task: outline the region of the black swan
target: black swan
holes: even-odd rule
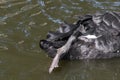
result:
[[[47,52],[50,57],[54,58],[52,63],[49,69],[49,73],[51,73],[55,67],[58,67],[58,64],[59,60],[64,59],[71,59],[69,60],[78,59],[105,59],[109,58],[118,57],[120,56],[120,13],[118,12],[106,12],[102,13],[98,13],[91,15],[86,15],[78,18],[80,19],[74,24],[63,23],[55,32],[52,31],[48,32],[47,37],[46,39],[42,40],[41,39],[39,44],[42,49]]]

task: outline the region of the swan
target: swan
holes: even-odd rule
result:
[[[81,17],[78,18],[80,19],[73,24],[66,23],[66,22],[61,24],[59,28],[55,31],[49,31],[47,35],[46,39],[40,40],[39,44],[41,49],[42,49],[47,52],[50,57],[54,59],[53,60],[49,69],[49,73],[51,73],[52,72],[54,68],[58,67],[59,60],[64,59],[74,60],[75,59],[79,60],[84,59],[106,59],[116,57],[120,57],[120,13],[118,12],[106,12],[102,13],[96,13],[92,15],[85,15]]]

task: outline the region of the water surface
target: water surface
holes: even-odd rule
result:
[[[88,60],[72,61],[61,61],[60,63],[60,67],[53,72],[52,74],[48,74],[48,69],[52,60],[51,58],[47,57],[46,53],[39,48],[39,40],[45,38],[47,32],[51,30],[51,31],[54,30],[59,27],[60,23],[64,22],[65,21],[72,23],[76,21],[77,20],[76,15],[92,14],[98,11],[120,11],[120,1],[118,0],[0,0],[0,80],[120,80],[120,60],[119,58],[115,59],[103,60],[94,60],[86,61]]]

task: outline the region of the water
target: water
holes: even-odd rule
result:
[[[69,61],[65,60],[60,62],[60,67],[53,72],[52,74],[48,74],[48,69],[52,60],[51,58],[47,57],[46,53],[42,51],[39,47],[39,40],[45,38],[47,32],[51,30],[54,30],[59,27],[59,24],[65,21],[72,23],[76,21],[77,20],[76,16],[79,15],[83,15],[88,13],[90,14],[94,13],[98,11],[120,11],[120,1],[118,0],[66,0],[0,0],[0,80],[120,80],[120,58],[105,60],[92,60],[88,61],[84,60],[76,61]]]

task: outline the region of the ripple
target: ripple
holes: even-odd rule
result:
[[[48,24],[46,21],[45,23],[41,24],[41,26],[44,26]]]
[[[38,4],[33,4],[35,5],[30,4],[32,5],[27,5],[21,8],[20,10],[13,13],[7,13],[4,17],[0,18],[0,19],[1,24],[3,21],[3,24],[5,20],[12,17],[16,16],[24,12],[32,9],[38,6]]]
[[[17,43],[19,44],[23,44],[24,42],[24,40],[22,40]]]
[[[4,46],[0,46],[0,49],[4,50],[8,50],[8,47]]]
[[[0,36],[0,38],[3,37],[5,38],[9,36],[8,35],[1,33]]]
[[[6,22],[2,21],[0,21],[0,25],[3,25],[8,24]]]
[[[47,13],[43,8],[41,11],[43,14],[45,16],[50,20],[55,23],[59,23],[59,24],[63,23],[63,21],[59,19],[53,18],[51,15],[47,14]]]
[[[0,67],[2,72],[0,72],[0,76],[4,73],[3,79],[8,80],[11,78],[19,80],[22,79],[31,79],[35,80],[40,79],[45,77],[45,80],[51,79],[52,80],[57,80],[55,79],[61,80],[61,77],[66,80],[72,80],[79,79],[86,80],[99,78],[102,80],[102,78],[107,76],[111,76],[111,80],[113,76],[117,78],[119,78],[120,65],[119,64],[120,60],[116,60],[116,61],[112,60],[110,60],[114,62],[107,63],[109,62],[107,61],[104,63],[103,61],[95,63],[93,61],[93,65],[91,62],[89,64],[78,62],[76,64],[76,61],[72,63],[68,61],[67,65],[62,65],[64,66],[61,70],[55,71],[56,72],[51,75],[45,76],[47,72],[47,67],[43,69],[43,67],[48,66],[49,65],[49,61],[50,60],[45,58],[45,54],[44,53],[39,47],[39,40],[45,38],[45,36],[49,30],[53,30],[64,21],[73,22],[77,20],[72,18],[76,15],[79,15],[91,13],[101,10],[108,11],[106,10],[115,11],[120,11],[119,7],[120,5],[120,4],[119,0],[105,0],[76,0],[0,0],[0,28],[0,60],[2,58],[4,59],[2,61],[7,61],[3,64],[4,63],[0,61],[0,66],[1,64],[3,68]],[[41,67],[38,66],[34,67],[34,60],[32,63],[31,60],[36,58],[37,57],[38,57],[38,63],[35,64],[43,65],[42,63],[44,63],[44,65],[45,66]],[[33,67],[30,66],[26,67],[25,63],[26,64],[29,64],[28,63],[32,65]],[[18,66],[13,66],[18,63],[19,63],[19,61],[23,64],[18,64]],[[26,71],[28,71],[28,67],[31,67],[30,70],[32,71],[28,72]],[[102,73],[103,73],[103,77],[99,76],[97,76]],[[11,67],[5,67],[11,65],[11,63],[13,63]],[[114,63],[115,65],[113,66],[110,64]],[[23,75],[22,72],[26,72]],[[16,71],[15,74],[12,72]],[[106,64],[104,65],[102,67],[102,64]],[[23,67],[25,69],[20,69]],[[7,54],[2,54],[2,53],[6,53]],[[46,65],[45,62],[48,62]],[[98,72],[96,75],[96,71]],[[26,62],[23,61],[26,60]],[[40,59],[41,62],[39,62]],[[8,76],[10,77],[5,77]]]
[[[97,7],[103,9],[109,9],[107,10],[111,9],[114,10],[118,9],[119,5],[120,7],[120,2],[115,1],[111,2],[113,1],[103,1],[101,2],[97,0],[88,0],[86,1],[92,3],[93,6],[97,8]]]
[[[27,5],[21,8],[20,10],[22,11],[26,11],[36,7],[40,5],[37,4],[33,5],[34,4],[29,4],[31,5]]]
[[[38,4],[42,5],[40,6],[45,6],[45,2],[41,0],[38,0]]]
[[[41,12],[40,10],[39,12],[31,14],[30,17],[33,17],[38,15],[42,13]]]
[[[13,2],[17,0],[0,0],[0,4],[4,4],[9,2]]]
[[[7,8],[16,6],[28,3],[28,1],[24,1],[22,2],[18,2],[9,4],[2,6],[0,6],[0,8]]]

